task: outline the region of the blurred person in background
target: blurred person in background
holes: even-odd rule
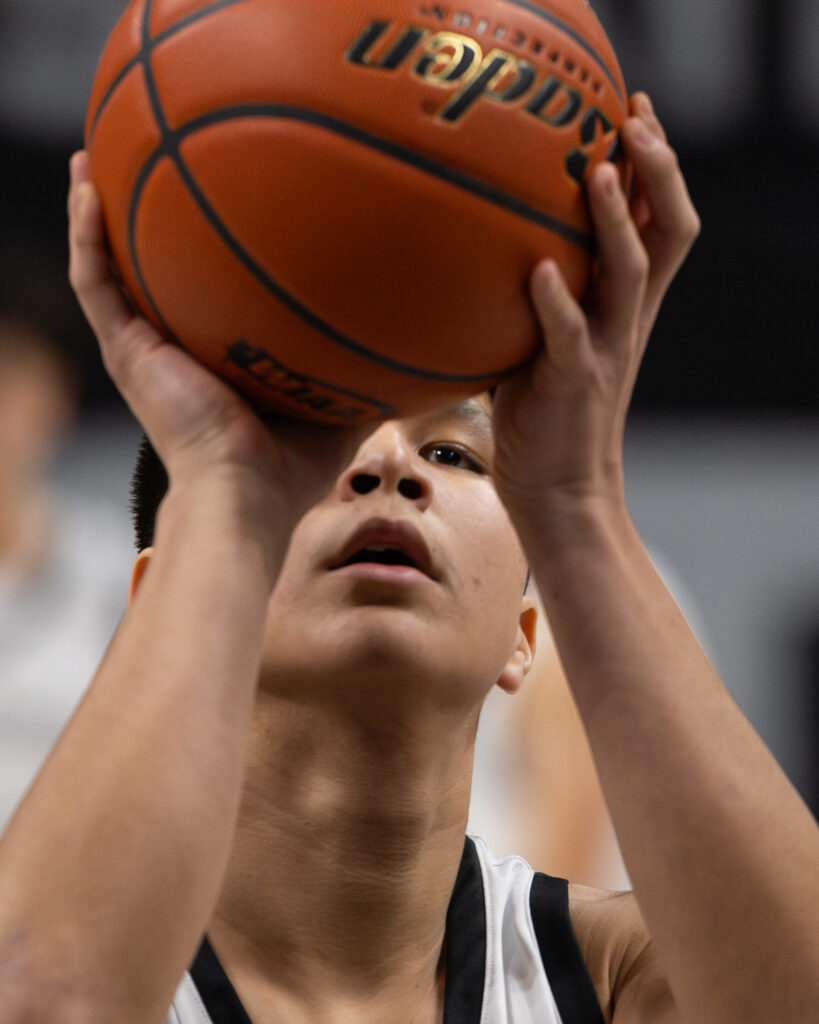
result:
[[[92,499],[55,485],[53,473],[57,457],[72,433],[78,413],[78,384],[72,366],[56,339],[29,316],[0,310],[0,825],[7,820],[75,706],[102,655],[124,609],[122,578],[129,562],[128,535],[115,511]]]
[[[632,888],[583,724],[564,672],[539,595],[531,584],[529,588],[539,607],[536,653],[526,684],[513,700],[497,687],[488,694],[481,715],[476,744],[468,831],[483,837],[497,855],[519,855],[552,874],[601,889],[620,890]],[[651,558],[701,643],[710,648],[708,632],[700,608],[679,571],[654,550]]]
[[[525,685],[514,701],[498,689],[489,692],[483,708],[477,737],[468,831],[483,837],[498,857],[516,853],[548,873],[600,888],[626,889],[630,884],[582,723],[562,668],[544,614],[538,617],[537,653]]]

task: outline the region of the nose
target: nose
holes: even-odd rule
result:
[[[350,501],[356,497],[378,492],[383,495],[397,494],[422,510],[428,506],[432,496],[432,482],[426,470],[426,464],[414,450],[399,423],[388,422],[379,427],[362,445],[351,463],[338,480],[337,489],[342,500]]]

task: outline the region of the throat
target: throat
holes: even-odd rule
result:
[[[241,967],[249,979],[308,1000],[322,992],[353,1001],[374,999],[379,992],[405,993],[414,986],[425,993],[438,992],[448,908],[463,853],[468,806],[471,747],[437,743],[446,753],[420,756],[338,725],[336,715],[327,729],[317,717],[305,728],[303,707],[292,717],[282,707],[274,714],[261,716],[254,724],[244,794],[229,864],[211,930],[219,956]]]

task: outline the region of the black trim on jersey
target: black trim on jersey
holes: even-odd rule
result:
[[[447,913],[446,928],[446,965],[444,1003],[444,1024],[480,1024],[483,1001],[487,942],[484,886],[480,864],[474,842],[467,836],[461,862]]]
[[[447,913],[445,946],[446,974],[444,1001],[444,1024],[479,1024],[482,1015],[486,962],[487,939],[484,882],[474,841],[467,836],[460,866]],[[574,933],[569,912],[568,882],[536,872],[530,889],[530,908],[540,954],[563,1024],[604,1024],[604,1019],[589,975]],[[253,1024],[206,936],[189,972],[213,1024]]]
[[[207,938],[205,937],[190,971],[191,976],[213,1024],[253,1024],[249,1017]]]
[[[447,915],[446,936],[446,970],[444,1024],[479,1024],[482,1010],[486,952],[486,919],[483,881],[477,852],[471,839],[467,839]],[[213,1024],[253,1024],[206,936],[189,972]]]
[[[595,990],[576,939],[570,916],[567,881],[536,872],[530,889],[530,909],[541,957],[563,1024],[604,1024],[604,1019]]]

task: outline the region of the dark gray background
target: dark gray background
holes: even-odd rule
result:
[[[816,748],[819,677],[819,431],[816,238],[819,233],[819,3],[812,0],[599,0],[593,4],[616,46],[630,89],[649,89],[676,146],[703,222],[703,235],[670,293],[641,374],[628,439],[630,504],[648,544],[680,579],[707,646],[733,693],[815,809],[819,806]],[[0,139],[2,163],[0,304],[22,307],[48,322],[78,359],[84,388],[82,429],[62,464],[67,485],[112,497],[123,505],[135,431],[100,367],[92,338],[65,283],[65,196],[68,155],[81,143],[84,108],[97,57],[124,4],[113,0],[3,0],[0,4]]]

